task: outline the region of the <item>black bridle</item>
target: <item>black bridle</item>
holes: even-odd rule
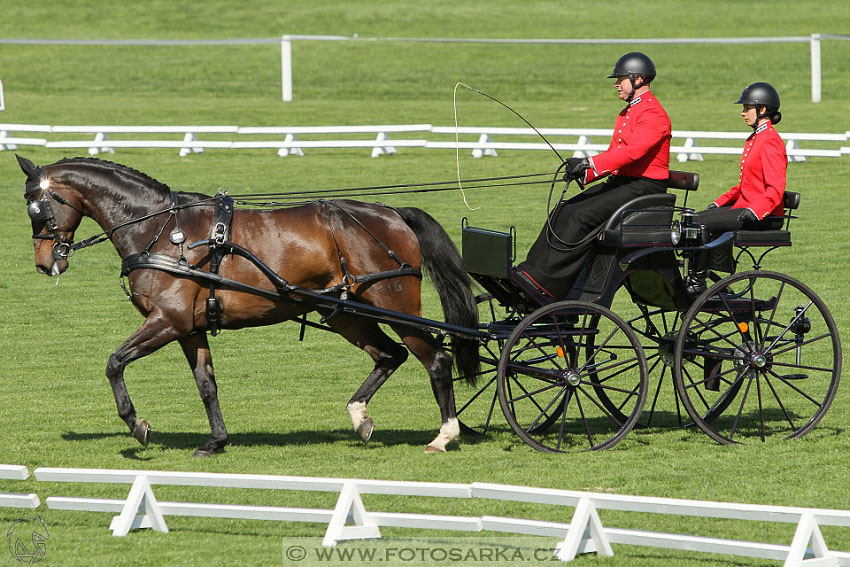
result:
[[[214,199],[205,199],[197,203],[178,205],[176,201],[176,195],[172,192],[172,203],[168,208],[120,223],[101,232],[77,242],[70,238],[61,235],[50,200],[54,200],[62,205],[72,208],[82,216],[86,216],[83,210],[69,202],[53,190],[43,190],[44,192],[41,198],[28,203],[27,210],[29,216],[33,223],[46,223],[51,234],[39,234],[40,230],[34,227],[33,240],[54,240],[52,253],[54,260],[66,259],[73,252],[107,240],[112,232],[124,227],[138,223],[163,214],[174,216],[179,209],[200,205]],[[32,194],[39,187],[26,191],[26,197]]]
[[[63,198],[52,190],[47,190],[40,199],[29,202],[27,207],[28,215],[34,223],[46,223],[51,234],[37,234],[35,230],[32,239],[41,239],[54,240],[52,252],[54,260],[59,260],[67,258],[71,251],[76,249],[72,239],[61,235],[51,205],[51,200],[55,200],[59,203],[75,210],[83,215],[83,211]]]

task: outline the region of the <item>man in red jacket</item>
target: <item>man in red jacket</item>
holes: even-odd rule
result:
[[[694,215],[695,222],[706,227],[712,236],[742,228],[753,229],[779,227],[783,216],[783,199],[786,183],[787,155],[783,141],[773,126],[781,120],[779,95],[775,88],[764,82],[755,82],[745,88],[736,104],[743,104],[741,115],[754,132],[746,141],[740,163],[740,179],[738,184],[719,197],[703,211]],[[688,292],[694,296],[704,290],[710,254],[705,251],[695,254],[686,282]],[[716,251],[711,257],[714,263],[726,264],[726,271],[731,271],[731,254],[728,249]]]
[[[514,277],[522,287],[542,294],[550,300],[560,299],[569,292],[590,252],[597,229],[624,203],[639,196],[665,192],[668,172],[671,125],[668,115],[650,89],[650,84],[657,74],[653,62],[644,53],[632,52],[624,55],[615,63],[613,71],[608,77],[617,79],[614,84],[619,97],[628,104],[618,115],[610,145],[605,152],[590,158],[572,158],[566,161],[566,176],[587,184],[607,176],[606,181],[587,189],[578,195],[557,205],[524,261],[517,266]]]

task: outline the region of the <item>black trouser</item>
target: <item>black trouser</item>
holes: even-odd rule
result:
[[[666,192],[666,181],[641,178],[612,176],[603,183],[598,184],[559,204],[554,210],[529,251],[526,260],[517,266],[518,270],[527,272],[534,280],[554,296],[560,298],[568,293],[592,249],[594,239],[586,237],[605,222],[622,204],[641,196]]]
[[[723,233],[740,229],[750,230],[780,229],[782,224],[782,219],[771,218],[759,221],[753,220],[755,216],[749,209],[724,206],[704,210],[694,215],[695,222],[706,227],[712,239]],[[706,270],[709,266],[713,269],[731,273],[734,269],[732,257],[732,242],[709,252],[699,252],[695,256],[691,270]]]

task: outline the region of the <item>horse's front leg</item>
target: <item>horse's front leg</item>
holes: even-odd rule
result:
[[[198,457],[209,456],[221,449],[228,443],[228,437],[217,396],[217,387],[215,379],[211,355],[206,334],[202,332],[192,334],[178,340],[180,344],[192,370],[210,423],[211,435],[207,442],[195,451],[194,456]]]
[[[150,431],[150,426],[146,420],[137,418],[136,411],[129,397],[123,376],[125,367],[133,361],[148,355],[179,337],[180,333],[161,315],[153,313],[146,318],[142,326],[132,335],[110,356],[106,369],[106,374],[113,391],[119,415],[128,426],[133,436],[144,446],[148,446]]]

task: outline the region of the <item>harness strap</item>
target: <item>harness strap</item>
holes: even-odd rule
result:
[[[338,210],[346,214],[349,218],[363,229],[386,253],[402,267],[408,266],[408,264],[397,255],[393,250],[388,247],[379,239],[358,219],[338,204],[332,201],[322,200],[323,203],[334,206]],[[396,210],[392,207],[386,207],[394,210]]]
[[[230,232],[234,206],[233,199],[220,192],[216,195],[213,219],[209,242],[209,258],[210,272],[217,275],[220,265],[227,251],[221,246],[226,242]],[[221,321],[221,309],[218,300],[215,296],[216,283],[212,280],[209,287],[210,294],[206,304],[206,316],[211,335],[216,337]]]
[[[346,287],[346,289],[353,283],[351,274],[349,270],[347,261],[342,253],[335,231],[331,214],[330,202],[323,200],[319,201],[325,206],[326,210],[329,229],[332,237],[334,241],[343,274],[343,280],[342,285]]]
[[[221,247],[228,249],[229,253],[237,254],[249,260],[265,274],[276,289],[272,290],[249,285],[188,264],[168,255],[144,252],[131,254],[122,259],[121,276],[123,277],[138,269],[155,269],[181,277],[197,278],[209,282],[211,288],[219,286],[259,296],[274,301],[283,301],[302,302],[291,296],[296,295],[310,296],[333,295],[348,288],[345,283],[320,290],[312,290],[291,285],[285,279],[278,275],[249,251],[234,243],[224,242]],[[404,276],[422,277],[421,270],[407,267],[353,277],[354,281],[361,283]]]

